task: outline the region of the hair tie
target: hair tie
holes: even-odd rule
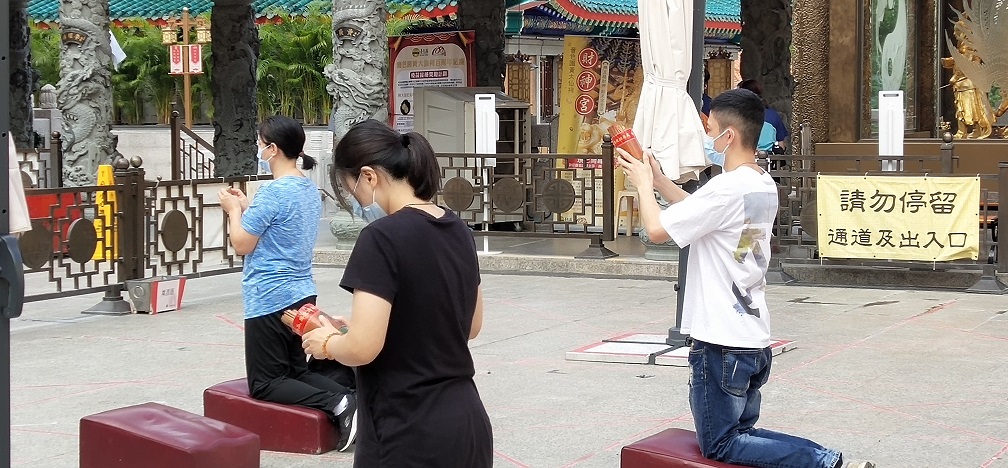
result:
[[[407,134],[403,134],[401,137],[401,143],[403,147],[407,147],[408,148],[410,142],[410,138],[408,132]]]

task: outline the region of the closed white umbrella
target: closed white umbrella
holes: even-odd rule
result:
[[[708,165],[704,156],[702,139],[704,128],[694,103],[687,91],[687,83],[693,63],[693,0],[638,0],[640,44],[645,79],[634,123],[633,130],[642,146],[651,149],[666,175],[673,180],[693,178]]]

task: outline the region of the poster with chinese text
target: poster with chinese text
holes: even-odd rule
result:
[[[935,262],[959,259],[977,259],[979,251],[979,236],[980,180],[976,177],[846,176],[829,176],[819,175],[817,179],[818,240],[820,257],[907,260]]]
[[[638,39],[580,36],[565,36],[560,89],[560,108],[558,146],[558,153],[577,154],[601,154],[602,139],[611,125],[618,124],[632,129],[644,77],[640,53],[640,45]],[[601,168],[601,159],[590,160],[568,159],[565,168],[578,170]],[[623,173],[616,170],[614,190],[618,193],[624,188]],[[603,212],[600,198],[595,205],[595,215],[600,216]],[[580,193],[583,189],[578,181],[574,180],[576,190]],[[602,187],[595,187],[596,193],[602,193]]]
[[[397,36],[389,37],[390,69],[390,125],[403,134],[414,130],[413,89],[421,87],[470,87],[475,81],[475,63],[473,59],[473,44],[475,37],[475,31],[461,31],[457,32]]]

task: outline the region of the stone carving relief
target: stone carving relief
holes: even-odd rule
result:
[[[256,123],[258,119],[256,100],[256,70],[259,53],[259,36],[255,25],[253,8],[249,4],[225,5],[218,1],[212,9],[211,34],[213,38],[211,44],[213,73],[211,77],[211,87],[214,109],[214,127],[215,173],[216,177],[229,177],[256,173],[256,142],[257,138]]]
[[[98,165],[107,161],[112,151],[111,125],[112,117],[111,73],[112,59],[108,32],[109,22],[107,2],[99,0],[62,0],[60,7],[60,22],[62,45],[60,61],[61,77],[57,86],[57,104],[63,115],[63,181],[65,186],[95,185]]]
[[[329,80],[327,91],[335,98],[329,126],[337,142],[355,124],[368,119],[388,121],[388,42],[386,28],[387,13],[385,3],[371,0],[334,0],[333,15],[333,64],[326,67],[324,73]]]

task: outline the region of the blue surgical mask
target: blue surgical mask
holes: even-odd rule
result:
[[[362,206],[354,194],[361,178],[359,176],[350,198],[354,216],[360,216],[366,223],[371,223],[386,216],[385,212],[375,200],[375,192],[373,192],[373,199],[371,204],[366,207]]]
[[[275,155],[265,160],[262,160],[265,147],[259,147],[257,154],[257,158],[259,169],[259,174],[271,174],[271,169],[269,165],[269,162]]]
[[[724,164],[725,164],[726,152],[730,144],[725,147],[724,151],[717,151],[715,148],[715,142],[727,133],[728,129],[725,129],[721,134],[713,138],[705,134],[703,138],[704,151],[707,158],[711,163],[723,168]]]

